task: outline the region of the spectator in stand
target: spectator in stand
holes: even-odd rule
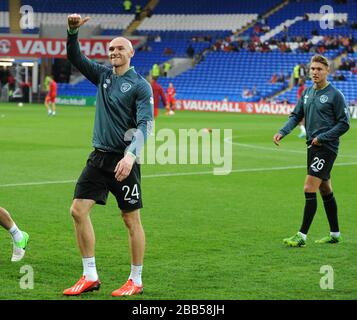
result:
[[[135,7],[135,20],[140,20],[141,12],[142,12],[142,8],[140,4],[137,4]]]
[[[284,25],[283,30],[283,38],[284,36],[286,40],[288,37],[288,26]]]
[[[280,42],[279,46],[280,52],[284,53],[289,52],[291,52],[292,51],[290,47],[288,46],[286,42],[282,41],[284,42]]]
[[[152,68],[151,73],[152,77],[157,79],[160,75],[161,73],[160,66],[156,63],[155,63]]]
[[[344,81],[346,80],[345,76],[341,73],[334,72],[333,75],[333,80],[336,81]]]
[[[166,47],[164,50],[163,54],[166,55],[173,55],[174,53],[173,49],[169,47]]]
[[[268,42],[264,42],[262,45],[262,49],[261,52],[271,52],[270,46],[269,46]]]
[[[273,84],[277,82],[278,81],[278,77],[276,73],[274,73],[269,81],[272,85]]]
[[[253,95],[251,91],[247,88],[244,88],[242,92],[242,97],[245,98],[251,98]]]
[[[153,13],[153,11],[150,7],[146,9],[145,8],[146,16],[146,17],[151,18]]]
[[[319,33],[317,29],[316,28],[312,30],[311,35],[314,36],[319,36]]]
[[[171,64],[167,61],[166,63],[165,61],[163,68],[164,76],[167,77],[168,73],[171,68]]]
[[[256,86],[254,85],[252,89],[252,95],[253,97],[258,95],[258,92]]]
[[[277,82],[285,82],[285,77],[283,73],[281,72],[278,77],[277,80]]]
[[[123,2],[123,6],[125,13],[129,13],[131,11],[132,5],[132,1],[130,0],[124,0]]]
[[[152,47],[147,44],[144,44],[143,46],[138,49],[138,51],[149,52],[150,52],[152,51]]]
[[[294,86],[298,85],[299,80],[300,78],[300,74],[299,72],[300,68],[300,64],[296,64],[293,69],[293,76],[294,82]]]
[[[324,45],[322,45],[324,44],[320,45],[317,51],[319,54],[323,55],[324,54],[326,50]]]
[[[346,57],[348,58],[342,59],[342,63],[339,68],[339,70],[342,70],[349,71],[354,67],[356,66],[356,63],[354,59],[352,58]]]

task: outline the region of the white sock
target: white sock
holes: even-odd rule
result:
[[[130,279],[132,279],[135,285],[141,286],[142,284],[142,280],[141,276],[142,274],[142,270],[143,266],[141,265],[131,265],[131,272],[129,278]]]
[[[300,130],[302,134],[306,134],[306,130],[304,126],[304,125],[300,125]]]
[[[86,278],[86,280],[93,281],[99,280],[98,279],[98,275],[97,273],[95,261],[95,257],[89,257],[87,258],[82,258],[83,268],[83,274]]]
[[[48,113],[49,115],[53,113],[52,112],[51,110],[48,110]]]
[[[57,113],[54,111],[53,110],[52,115],[55,115]]]
[[[340,232],[330,232],[330,234],[331,236],[336,238],[340,236]]]
[[[10,230],[9,228],[9,233],[10,233],[12,237],[14,242],[18,242],[22,240],[23,239],[23,235],[21,231],[16,225],[15,223],[12,228],[11,226]]]
[[[305,242],[307,238],[307,235],[302,233],[299,231],[298,233],[304,240]]]

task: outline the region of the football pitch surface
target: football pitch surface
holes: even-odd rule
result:
[[[286,122],[287,116],[223,114],[180,111],[170,118],[161,113],[156,122],[156,129],[212,128],[233,130],[232,148],[233,154],[232,172],[228,175],[213,175],[212,168],[216,165],[142,165],[142,187],[144,207],[142,217],[147,243],[143,272],[144,294],[125,299],[134,300],[185,300],[322,299],[357,299],[356,257],[357,235],[357,143],[356,120],[351,120],[351,129],[341,139],[340,152],[332,172],[332,180],[339,211],[339,219],[343,242],[332,245],[320,245],[313,242],[329,233],[329,229],[321,198],[318,196],[318,208],[305,248],[287,248],[281,240],[296,233],[301,224],[304,201],[303,185],[306,172],[306,147],[296,128],[277,148],[272,142],[272,136]],[[79,297],[64,297],[62,291],[76,282],[82,274],[82,264],[75,238],[72,219],[69,212],[76,180],[79,176],[92,149],[91,144],[94,114],[95,109],[91,107],[58,107],[56,117],[48,117],[44,106],[36,104],[19,107],[15,104],[0,104],[0,206],[7,208],[19,227],[30,234],[30,242],[24,259],[17,263],[10,262],[12,248],[10,235],[0,228],[0,270],[1,276],[0,299],[66,299],[70,300],[113,299],[110,294],[127,280],[130,270],[130,262],[126,229],[120,216],[114,196],[110,195],[106,206],[95,206],[91,214],[96,236],[96,264],[102,284],[100,291],[84,294]],[[34,289],[21,289],[20,284],[30,265],[33,271]],[[333,289],[322,289],[319,282],[324,283],[326,265],[333,271]]]

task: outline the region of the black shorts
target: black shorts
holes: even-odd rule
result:
[[[104,205],[106,204],[109,192],[111,192],[116,198],[118,206],[121,210],[128,211],[139,209],[143,207],[142,202],[140,181],[141,183],[140,165],[135,162],[129,175],[126,179],[120,182],[116,180],[114,170],[118,162],[123,158],[122,154],[101,151],[96,148],[89,156],[86,166],[83,170],[76,184],[74,195],[74,199],[89,199],[93,200],[98,204]]]
[[[330,180],[330,173],[332,169],[335,160],[338,155],[324,146],[318,146],[312,145],[308,148],[307,157],[307,174],[313,176],[317,177],[325,181]]]

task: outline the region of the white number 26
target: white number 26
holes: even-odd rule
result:
[[[316,157],[313,159],[313,163],[311,165],[312,170],[315,172],[322,170],[324,166],[325,162],[325,160],[324,159],[320,159],[317,157]]]

